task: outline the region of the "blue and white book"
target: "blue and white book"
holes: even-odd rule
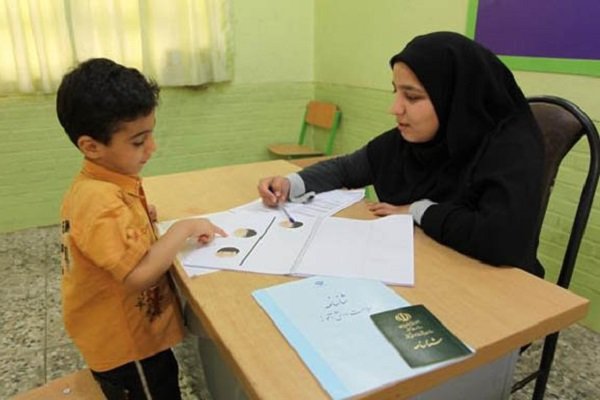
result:
[[[457,359],[413,369],[404,360],[371,320],[370,315],[410,305],[407,301],[381,282],[367,279],[314,276],[309,278],[254,291],[253,297],[269,316],[330,396],[334,399],[345,399],[366,394],[375,390],[424,373],[459,360]]]

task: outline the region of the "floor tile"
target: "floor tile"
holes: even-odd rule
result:
[[[54,276],[48,276],[48,280],[46,294],[46,307],[47,311],[46,318],[46,346],[51,347],[68,344],[72,343],[66,332],[62,316],[62,311],[60,287],[60,277]]]
[[[206,387],[201,358],[199,356],[196,337],[192,335],[187,335],[181,343],[174,347],[173,351],[178,361],[180,372],[180,377],[179,382],[184,400],[198,400],[196,399],[208,400],[212,399]]]
[[[82,357],[79,352],[73,344],[67,344],[63,345],[50,347],[46,348],[46,379],[49,380],[64,376],[76,371],[86,368],[86,365]]]
[[[5,399],[18,393],[26,391],[44,384],[44,351],[41,349],[33,351],[0,355],[0,399]]]
[[[55,236],[50,234],[54,229],[43,228],[39,229],[29,229],[11,233],[3,234],[0,243],[0,266],[5,275],[16,273],[33,274],[45,274],[47,263],[47,249],[49,238]]]
[[[53,310],[49,310],[46,317],[47,318],[46,327],[46,344],[48,347],[52,347],[70,344],[73,342],[68,336],[65,329],[62,317],[62,311],[59,309],[55,309]]]
[[[600,334],[578,325],[574,325],[560,332],[554,360],[546,390],[545,399],[575,400],[584,399],[600,399]],[[517,376],[524,376],[526,372],[531,372],[535,370],[540,360],[542,345],[542,341],[538,341],[520,357],[517,366]],[[530,400],[533,392],[534,382],[512,395],[511,400]]]
[[[0,325],[0,357],[18,350],[26,351],[42,349],[45,345],[46,313],[46,308],[43,288],[34,288],[28,287],[23,289],[21,288],[12,289],[3,295],[3,301],[0,305],[1,324]]]

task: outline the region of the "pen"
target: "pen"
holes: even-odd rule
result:
[[[283,204],[280,204],[280,207],[284,213],[287,217],[288,219],[292,224],[296,222],[289,213]]]
[[[305,204],[310,202],[315,198],[316,194],[314,191],[311,191],[295,197],[290,197],[290,202],[294,203],[298,203]]]
[[[287,217],[288,219],[292,224],[295,223],[295,219],[291,216],[285,207],[283,203],[279,203],[278,205]],[[270,185],[268,188],[270,192],[274,194],[275,196],[275,193],[272,187]]]

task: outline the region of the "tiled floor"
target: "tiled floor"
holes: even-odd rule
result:
[[[17,393],[42,385],[47,381],[85,367],[85,363],[65,333],[61,316],[60,299],[60,276],[58,227],[52,226],[0,235],[0,313],[1,317],[0,332],[0,399],[6,399]],[[181,367],[180,382],[185,399],[211,399],[203,383],[204,379],[200,360],[195,350],[196,343],[193,337],[189,335],[183,343],[174,349]]]
[[[17,393],[43,384],[47,381],[84,367],[82,359],[64,332],[60,309],[60,269],[59,264],[57,227],[44,227],[0,235],[0,399],[6,399]],[[600,335],[577,325],[562,332],[553,369],[545,398],[551,400],[600,399]],[[185,399],[211,399],[205,387],[201,361],[197,355],[195,340],[191,336],[174,349],[181,366],[180,380]],[[539,344],[534,344],[519,361],[518,371],[524,370],[536,360],[535,356],[539,351]],[[531,399],[531,384],[511,397],[515,400]]]

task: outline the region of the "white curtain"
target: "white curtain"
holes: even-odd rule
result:
[[[93,57],[106,57],[124,65],[137,68],[164,86],[198,85],[210,82],[224,81],[231,79],[231,71],[228,47],[230,30],[229,0],[0,0],[0,94],[15,93],[50,92],[55,91],[64,73],[75,64]]]

